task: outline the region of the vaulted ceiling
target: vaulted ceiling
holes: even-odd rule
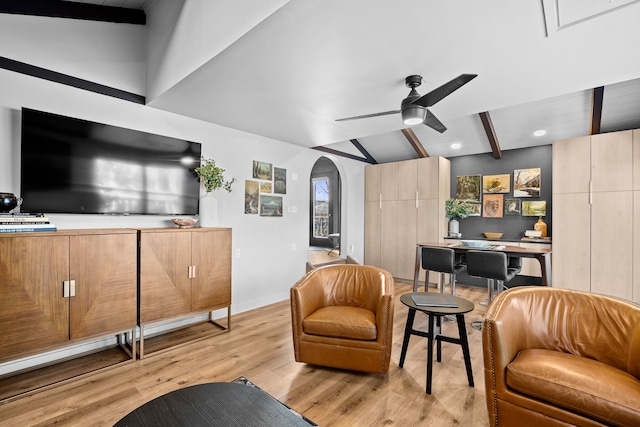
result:
[[[640,36],[640,5],[638,0],[549,0],[531,1],[493,0],[489,2],[417,0],[377,1],[361,0],[271,0],[262,16],[256,16],[256,0],[207,2],[187,0],[183,2],[181,18],[190,17],[194,33],[209,22],[225,33],[242,32],[231,40],[211,39],[217,53],[162,93],[145,98],[149,106],[306,147],[319,149],[378,163],[428,156],[455,156],[488,152],[498,159],[501,151],[551,143],[552,140],[640,127],[640,55],[636,46]],[[398,109],[410,90],[403,84],[407,76],[417,74],[424,78],[418,92],[425,94],[464,72],[479,76],[428,109],[448,128],[443,134],[421,124],[407,128],[398,114],[347,121],[335,121],[342,118]],[[83,0],[88,3],[160,13],[162,0]],[[225,15],[238,17],[247,10],[245,22],[235,19],[224,20]],[[535,130],[546,130],[544,136],[532,136]],[[204,10],[216,12],[208,16],[196,16]]]

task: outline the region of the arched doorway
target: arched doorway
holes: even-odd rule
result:
[[[314,263],[331,261],[340,258],[341,203],[341,182],[339,172],[334,162],[324,156],[317,160],[312,169],[310,180],[310,218],[309,235],[310,255],[309,260]]]

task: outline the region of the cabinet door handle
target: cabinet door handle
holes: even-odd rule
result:
[[[382,195],[383,194],[379,193],[379,209],[382,209]]]
[[[192,267],[192,278],[196,278],[196,267],[194,264]]]
[[[416,189],[415,196],[415,206],[417,210],[419,207],[418,198],[419,200],[419,193]]]
[[[63,298],[69,298],[70,294],[70,282],[68,281],[63,281]]]
[[[75,280],[71,280],[70,282],[69,280],[70,286],[70,297],[75,297],[76,295],[76,284]]]
[[[188,278],[191,279],[192,277],[192,267],[190,264],[188,267]]]

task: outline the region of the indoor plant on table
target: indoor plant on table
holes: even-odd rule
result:
[[[459,228],[459,224],[458,219],[463,219],[468,217],[472,212],[472,206],[467,202],[455,198],[451,198],[445,201],[445,215],[450,219],[449,226],[449,237],[460,237]]]

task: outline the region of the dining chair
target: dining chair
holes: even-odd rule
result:
[[[486,305],[491,303],[496,293],[505,289],[505,284],[514,278],[522,270],[521,258],[513,257],[507,257],[506,253],[486,250],[480,251],[468,251],[466,255],[466,263],[467,271],[470,276],[485,278],[487,279],[488,298],[488,302],[479,304]]]
[[[439,272],[438,286],[441,293],[445,292],[444,274],[450,274],[451,294],[455,296],[456,275],[465,271],[466,267],[463,256],[457,255],[453,249],[449,248],[427,247],[422,247],[422,260],[421,264],[423,269],[426,270],[425,285],[425,292],[428,292],[429,275],[429,271]],[[413,291],[417,292],[418,285],[416,281]]]

